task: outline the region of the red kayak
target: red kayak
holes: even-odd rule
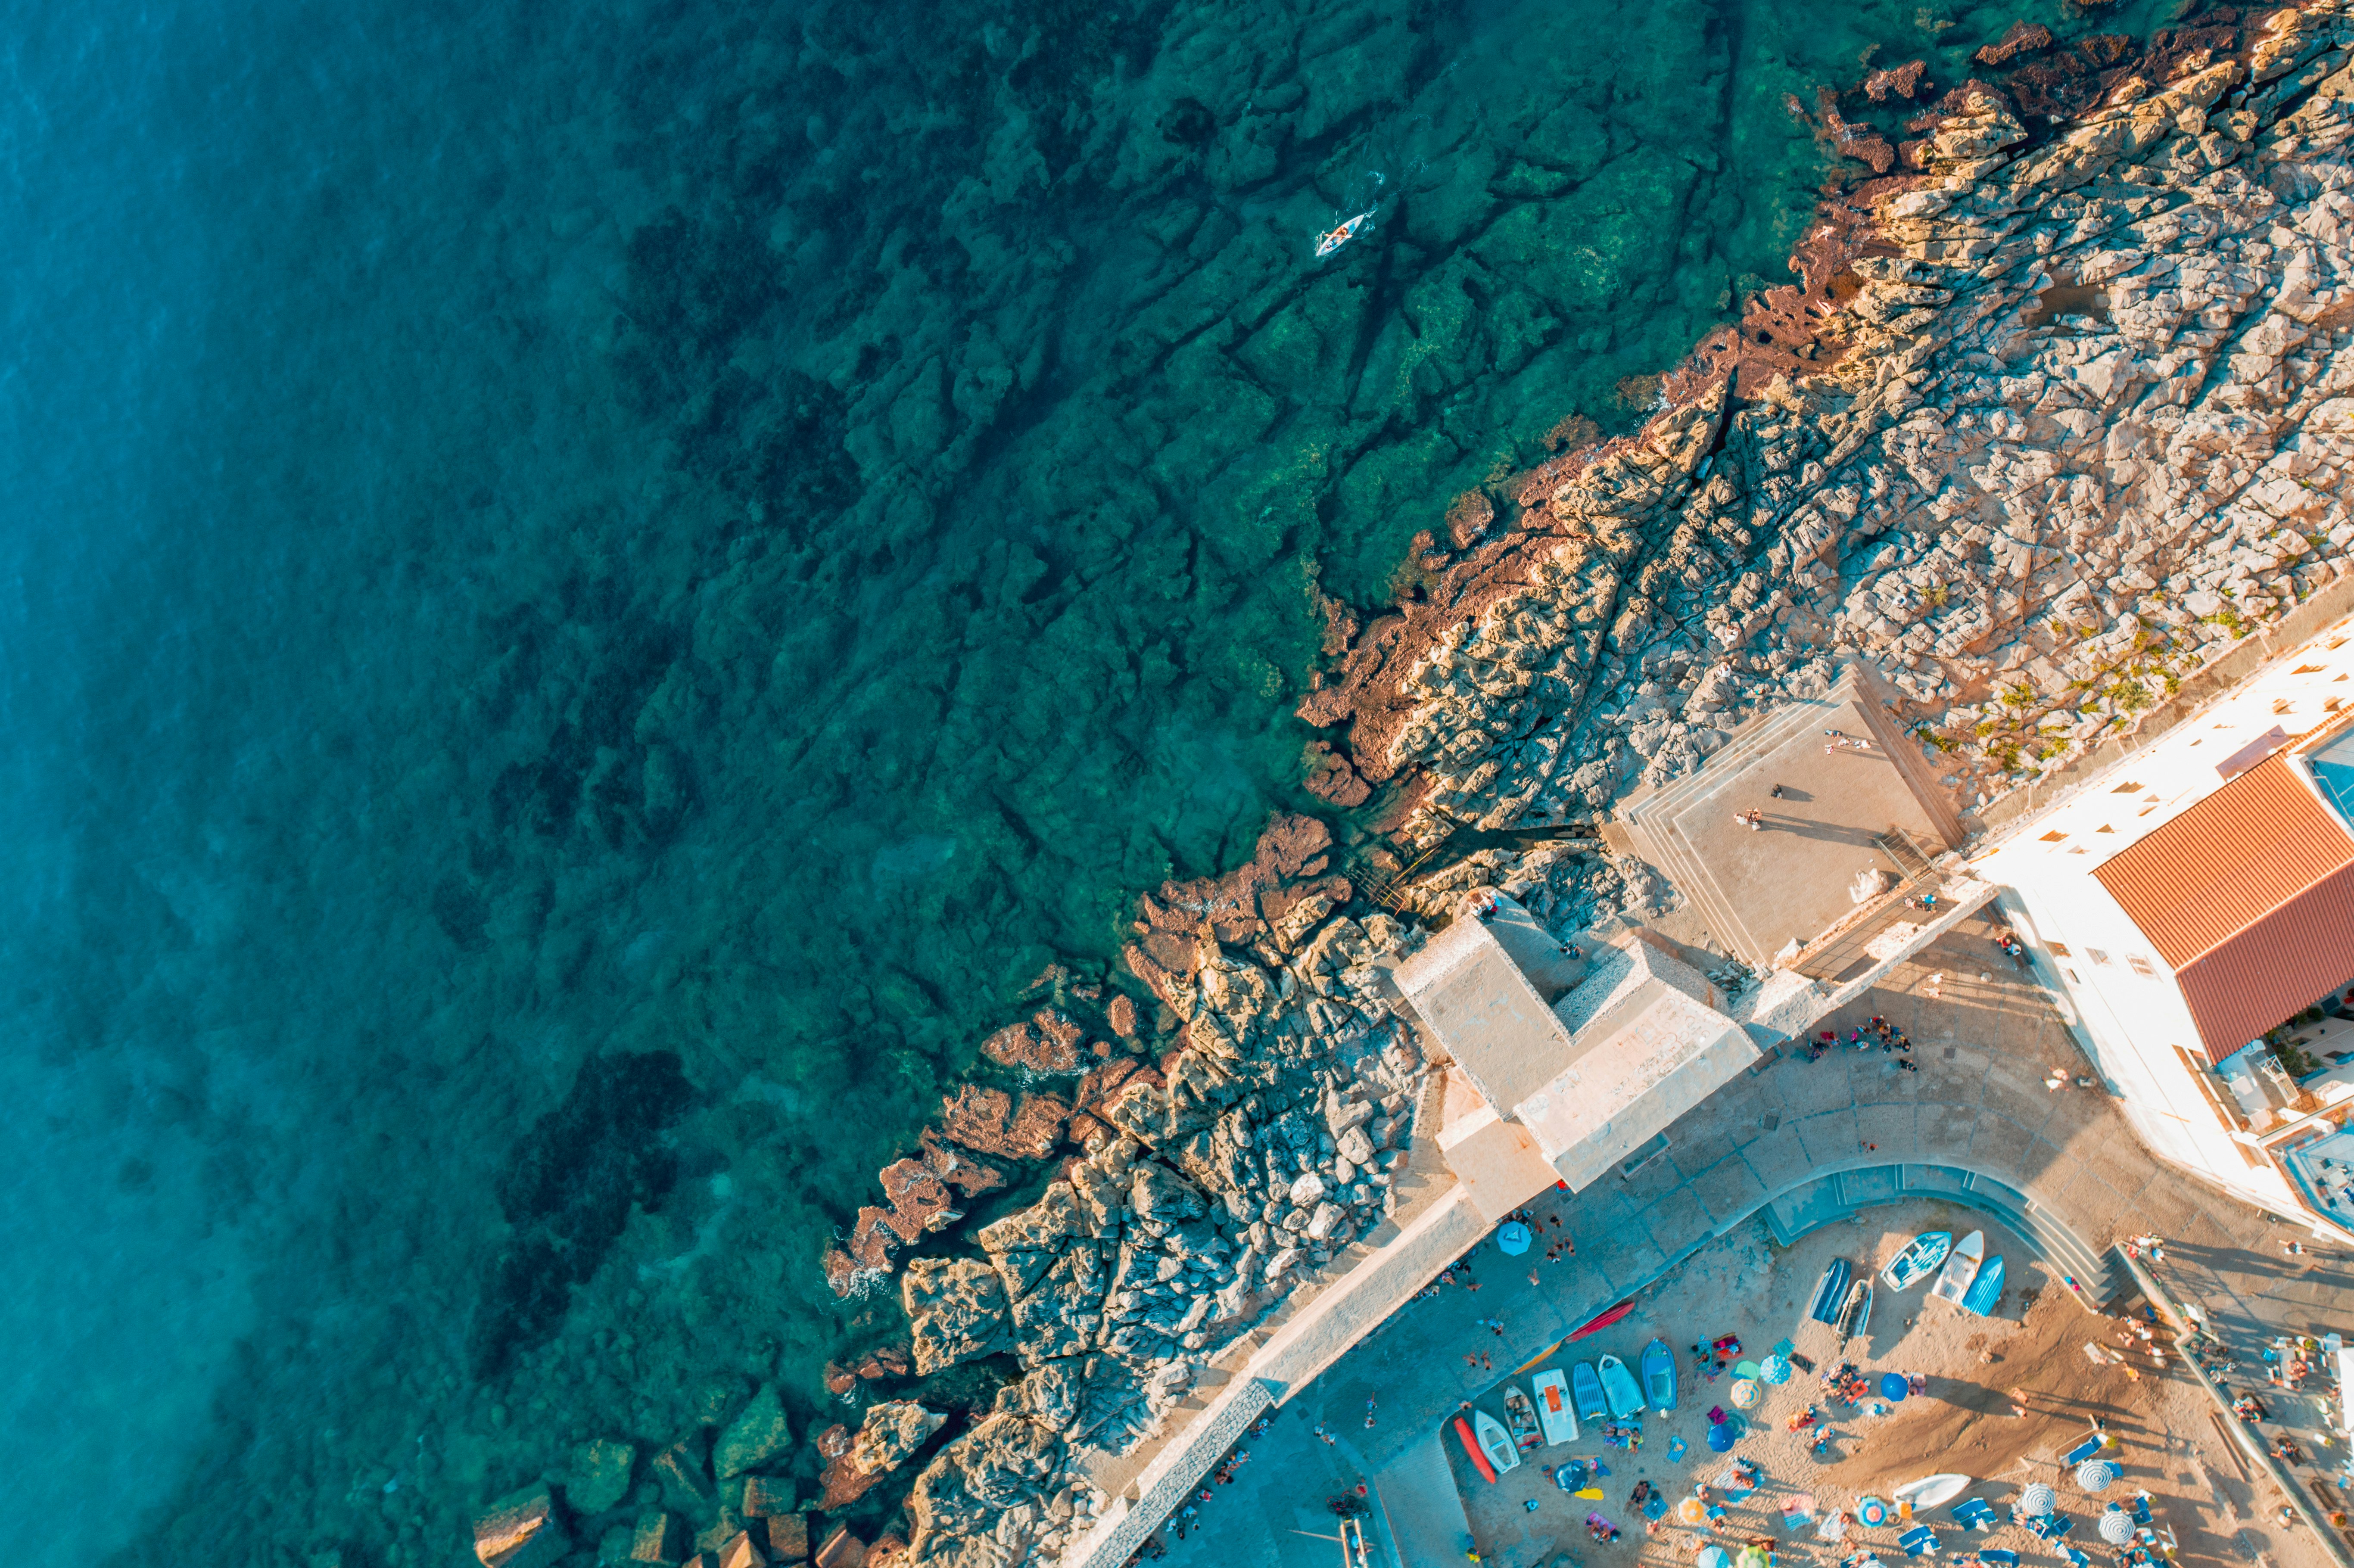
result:
[[[1620,1321],[1633,1311],[1636,1302],[1630,1298],[1609,1308],[1587,1322],[1567,1338],[1572,1340],[1583,1338]]]
[[[1458,1437],[1470,1458],[1485,1479],[1494,1485],[1498,1479],[1496,1472],[1479,1446],[1469,1424],[1458,1415],[1452,1423]]]

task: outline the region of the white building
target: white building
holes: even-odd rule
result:
[[[2266,663],[2243,682],[2003,833],[1970,858],[1971,872],[2000,887],[1999,903],[2030,948],[2036,971],[2151,1150],[2258,1205],[2354,1237],[2354,1135],[2339,1128],[2354,1098],[2354,1022],[2332,1018],[2293,1033],[2294,1044],[2323,1070],[2296,1080],[2262,1043],[2266,1033],[2348,992],[2354,980],[2354,621],[2343,621]]]

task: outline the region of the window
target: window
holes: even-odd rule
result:
[[[2127,781],[2116,787],[2112,792],[2120,794],[2138,792],[2143,787],[2138,782]]]
[[[2052,842],[2063,841],[2066,837],[2065,833],[2056,831],[2052,831],[2043,834],[2039,842]]]
[[[2087,948],[2085,957],[2094,965],[2106,966],[2110,961],[2107,954],[2104,950]]]
[[[2136,974],[2147,978],[2154,978],[2154,969],[2147,959],[2137,953],[2126,957],[2127,967]]]
[[[2052,941],[2047,944],[2049,950],[2054,957],[2066,958],[2072,956],[2071,950],[2065,944],[2056,941]]]
[[[2291,673],[2298,675],[2323,672],[2327,666],[2322,664],[2308,664],[2296,667]]]

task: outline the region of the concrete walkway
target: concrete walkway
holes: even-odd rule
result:
[[[2145,1232],[2168,1237],[2168,1266],[2204,1274],[2179,1286],[2190,1299],[2223,1302],[2251,1323],[2354,1324],[2354,1274],[2339,1264],[2292,1271],[2277,1245],[2291,1233],[2149,1156],[2100,1088],[2046,1089],[2052,1068],[2093,1072],[2039,991],[1992,947],[1990,925],[1976,917],[1904,965],[1825,1028],[1884,1015],[1911,1034],[1920,1071],[1899,1071],[1893,1056],[1842,1048],[1810,1065],[1801,1053],[1762,1064],[1670,1127],[1670,1148],[1627,1178],[1609,1177],[1581,1194],[1550,1193],[1535,1208],[1575,1242],[1575,1257],[1543,1262],[1544,1245],[1514,1260],[1484,1242],[1471,1255],[1477,1292],[1458,1283],[1411,1302],[1283,1408],[1246,1471],[1272,1512],[1261,1514],[1238,1483],[1203,1507],[1207,1531],[1171,1553],[1221,1568],[1330,1560],[1331,1544],[1288,1535],[1345,1457],[1368,1479],[1429,1437],[1450,1414],[1600,1311],[1646,1287],[1707,1241],[1760,1213],[1784,1240],[1867,1205],[1914,1196],[1944,1197],[1992,1213],[2016,1227],[2102,1300],[2115,1288],[2105,1255],[2117,1238]],[[1276,1485],[1294,1447],[1322,1456],[1314,1479]],[[1412,1505],[1398,1498],[1389,1511],[1401,1540],[1422,1531],[1400,1518]],[[1313,1438],[1315,1423],[1348,1440],[1347,1455]],[[1367,1399],[1377,1401],[1377,1426],[1364,1429]],[[1465,1362],[1485,1351],[1493,1371]]]

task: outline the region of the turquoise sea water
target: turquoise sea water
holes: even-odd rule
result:
[[[1777,268],[1807,211],[1820,157],[1780,98],[1937,45],[1949,63],[2012,15],[1904,4],[954,5],[151,5],[13,7],[0,41],[0,1070],[7,1076],[0,1498],[39,1526],[17,1562],[260,1563],[343,1542],[387,1564],[449,1561],[466,1510],[601,1433],[666,1441],[748,1378],[781,1377],[810,1416],[821,1362],[893,1331],[887,1304],[833,1302],[818,1254],[1048,960],[1104,966],[1136,891],[1240,861],[1271,808],[1302,805],[1295,703],[1318,654],[1317,587],[1370,607],[1452,495],[1529,461],[1572,414],[1623,426],[1655,374]],[[1368,209],[1370,230],[1320,264],[1315,233]]]

